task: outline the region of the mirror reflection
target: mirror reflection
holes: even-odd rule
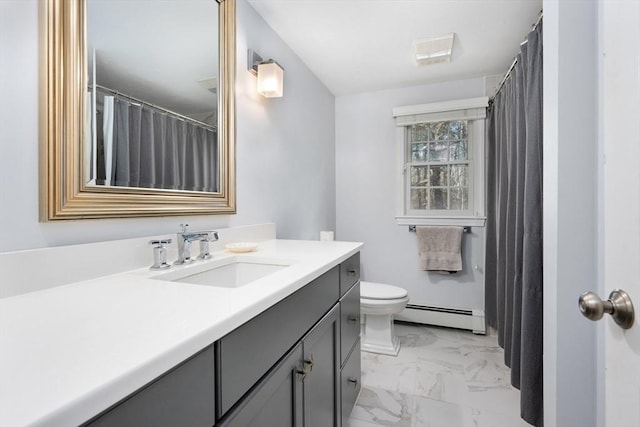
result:
[[[213,192],[220,192],[220,147],[218,142],[218,3],[214,0],[168,0],[160,1],[138,0],[117,1],[109,0],[87,0],[87,55],[88,83],[85,146],[85,181],[88,185]]]

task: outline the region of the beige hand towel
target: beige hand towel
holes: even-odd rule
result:
[[[417,226],[416,229],[421,270],[454,272],[462,270],[461,247],[463,228],[459,227],[429,226]]]

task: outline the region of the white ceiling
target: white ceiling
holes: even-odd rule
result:
[[[542,0],[248,0],[265,20],[335,95],[342,95],[444,81],[505,73],[519,50],[519,46],[536,20],[542,8]],[[412,54],[413,40],[438,36],[454,32],[455,38],[451,63],[417,66]]]

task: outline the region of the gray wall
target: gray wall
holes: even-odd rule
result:
[[[341,240],[363,241],[365,245],[361,254],[363,280],[393,284],[407,289],[412,303],[431,306],[476,309],[484,309],[484,276],[480,271],[474,270],[473,265],[484,266],[484,227],[473,227],[473,233],[463,235],[463,272],[450,277],[419,271],[416,234],[408,232],[408,227],[397,225],[395,219],[397,212],[397,138],[395,122],[391,112],[393,107],[483,96],[485,91],[484,78],[472,79],[336,97],[336,200],[337,212],[336,237]]]
[[[334,117],[334,97],[327,89],[262,19],[245,0],[237,1],[237,179],[238,211],[237,215],[70,221],[53,223],[39,223],[38,216],[39,81],[39,44],[41,36],[38,23],[38,0],[2,0],[0,4],[0,190],[0,252],[126,238],[174,232],[180,222],[187,222],[195,229],[273,222],[277,224],[278,238],[317,239],[319,230],[335,228]],[[264,56],[276,59],[285,67],[285,97],[278,99],[266,99],[255,92],[255,78],[246,71],[246,51],[249,46]]]

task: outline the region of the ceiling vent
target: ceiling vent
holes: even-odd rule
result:
[[[215,94],[217,93],[217,77],[209,77],[211,78],[207,78],[199,80],[198,81],[198,82],[202,87]]]
[[[416,61],[418,65],[426,65],[445,62],[450,62],[454,38],[454,33],[449,33],[451,34],[426,39],[414,40],[414,53]]]

